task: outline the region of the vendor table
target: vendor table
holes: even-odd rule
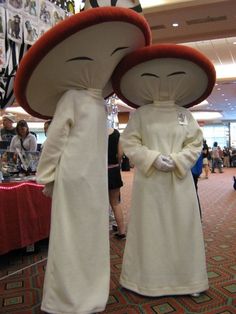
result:
[[[10,183],[1,183],[0,186],[0,254],[4,254],[12,250],[25,247],[45,238],[49,237],[51,208],[51,198],[45,197],[42,193],[43,186],[33,182],[12,182]]]

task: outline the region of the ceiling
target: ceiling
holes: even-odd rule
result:
[[[217,70],[217,83],[212,93],[207,100],[208,104],[199,106],[195,109],[219,111],[223,114],[221,121],[236,120],[236,0],[162,0],[150,1],[155,4],[153,7],[147,7],[148,0],[142,0],[144,15],[150,25],[152,33],[153,43],[176,43],[188,45],[199,50],[204,54],[212,61],[216,68],[229,65],[231,69],[235,69],[234,73],[227,78],[220,78]],[[38,121],[38,119],[22,114],[18,118],[34,121]],[[131,111],[132,109],[127,106],[118,105],[120,111]],[[179,27],[173,27],[172,23],[178,23]]]
[[[153,43],[178,43],[190,46],[197,49],[207,56],[213,63],[217,69],[222,66],[230,65],[231,69],[235,70],[228,78],[221,77],[217,70],[217,83],[212,93],[207,99],[208,104],[195,107],[194,110],[210,110],[219,111],[223,114],[222,121],[232,120],[236,120],[236,5],[236,0],[197,0],[181,1],[174,0],[158,1],[153,2],[163,4],[148,8],[144,8],[144,15],[150,25],[152,33]],[[126,111],[129,109],[118,106],[121,111]],[[172,23],[178,23],[179,27],[173,27]]]

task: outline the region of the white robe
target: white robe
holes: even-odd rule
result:
[[[129,224],[120,280],[122,286],[143,295],[154,296],[186,294],[203,291],[208,288],[208,281],[206,269],[205,254],[202,229],[196,193],[190,169],[194,164],[198,157],[202,147],[202,132],[189,111],[184,108],[177,106],[172,102],[165,102],[146,105],[137,109],[131,117],[127,127],[121,137],[121,143],[124,151],[136,168],[134,180],[130,220]],[[158,171],[152,164],[160,153],[166,155],[171,155],[176,164],[176,169],[172,172],[166,172]]]
[[[55,181],[52,199],[52,209],[50,239],[48,257],[43,294],[42,309],[48,313],[65,314],[79,314],[99,312],[104,310],[109,294],[110,265],[109,254],[109,229],[107,171],[107,138],[105,105],[100,90],[74,90],[68,91],[61,97],[48,132],[48,136],[44,145],[37,172],[37,181],[44,184]]]

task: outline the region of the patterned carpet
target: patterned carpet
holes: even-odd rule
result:
[[[232,175],[236,175],[236,168],[225,169],[223,174],[216,173],[211,175],[208,180],[199,179],[199,193],[203,214],[203,225],[205,240],[210,289],[197,298],[182,296],[151,298],[143,297],[122,288],[119,284],[119,276],[121,268],[121,263],[125,242],[116,239],[111,235],[111,274],[110,295],[106,310],[102,313],[133,314],[138,313],[149,314],[153,313],[166,314],[170,313],[187,314],[203,313],[208,314],[231,314],[236,313],[236,201],[236,193],[233,189]],[[47,239],[37,244],[35,253],[28,254],[23,250],[15,251],[0,257],[0,314],[42,314],[40,307],[42,289],[47,253]],[[122,204],[128,221],[133,172],[122,172],[124,184],[122,191]]]

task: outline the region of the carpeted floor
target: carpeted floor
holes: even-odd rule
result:
[[[139,296],[120,287],[119,282],[119,277],[125,241],[121,241],[114,238],[111,232],[111,273],[110,296],[106,309],[103,313],[133,314],[138,313],[149,314],[153,313],[166,314],[170,313],[187,314],[203,313],[208,314],[231,314],[236,313],[236,201],[236,193],[233,189],[233,181],[232,176],[236,174],[236,168],[225,169],[223,174],[211,174],[209,180],[199,179],[199,193],[203,215],[203,227],[205,239],[209,281],[210,281],[210,289],[197,298],[186,296],[181,296],[150,298]],[[37,244],[35,253],[28,254],[23,250],[15,251],[0,257],[0,314],[42,314],[40,307],[42,289],[47,253],[47,239]],[[131,197],[131,189],[134,171],[121,173],[125,184],[122,190],[122,203],[128,222]]]

